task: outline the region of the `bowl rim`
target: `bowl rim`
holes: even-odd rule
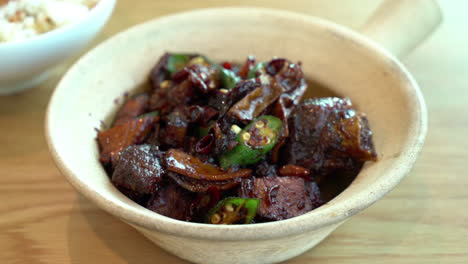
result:
[[[86,21],[98,15],[108,8],[112,8],[113,9],[116,3],[116,0],[99,0],[95,6],[91,9],[88,15],[76,21],[54,29],[50,31],[22,40],[18,41],[12,41],[0,42],[0,51],[7,51],[9,48],[23,46],[35,45],[49,38],[53,38],[58,36],[63,33],[68,31],[72,31],[76,28],[80,27]]]
[[[351,29],[323,19],[312,16],[289,11],[285,11],[267,8],[237,7],[227,8],[207,8],[172,14],[154,19],[127,29],[110,38],[91,50],[70,68],[59,83],[52,96],[47,109],[45,124],[45,134],[50,153],[57,167],[72,185],[83,195],[97,204],[100,208],[134,226],[180,237],[186,237],[198,239],[209,239],[221,241],[264,240],[293,235],[340,223],[346,219],[371,205],[390,191],[408,174],[423,146],[427,131],[427,112],[424,100],[418,85],[406,68],[390,53],[372,40]],[[387,177],[381,177],[363,191],[356,193],[340,206],[334,204],[329,206],[325,205],[309,213],[286,220],[248,225],[241,225],[221,226],[187,222],[175,220],[158,214],[151,211],[117,203],[90,187],[63,162],[54,144],[53,135],[55,103],[64,89],[63,85],[80,63],[90,57],[109,42],[119,41],[124,38],[127,33],[142,30],[148,27],[154,27],[182,17],[199,16],[210,14],[220,15],[227,12],[240,15],[261,14],[289,19],[299,19],[305,23],[330,31],[368,50],[373,53],[399,75],[402,86],[412,95],[410,105],[414,106],[413,122],[410,128],[415,131],[414,135],[408,135],[405,139],[405,144],[402,149],[402,154],[393,160],[400,165],[394,167],[387,173]]]

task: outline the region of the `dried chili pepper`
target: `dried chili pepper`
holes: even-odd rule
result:
[[[249,169],[232,170],[224,171],[218,167],[214,165],[207,163],[202,162],[201,160],[182,151],[174,149],[169,149],[166,156],[167,170],[175,172],[194,179],[212,181],[224,181],[236,178],[242,178],[247,177],[251,175],[251,170]]]

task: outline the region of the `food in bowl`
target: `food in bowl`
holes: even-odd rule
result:
[[[304,214],[322,205],[340,193],[356,176],[365,161],[376,161],[377,156],[372,139],[372,134],[366,115],[354,109],[349,99],[334,97],[308,99],[302,102],[302,98],[307,88],[307,83],[300,64],[281,58],[274,58],[270,61],[257,63],[251,55],[242,66],[234,66],[228,61],[220,65],[203,55],[165,53],[150,72],[150,91],[135,95],[125,101],[116,116],[111,128],[98,132],[99,158],[115,186],[129,198],[155,212],[178,220],[214,224],[245,224],[284,220]]]
[[[0,0],[0,42],[10,42],[23,40],[48,32],[57,28],[83,19],[97,3],[100,0],[10,0],[2,5]]]

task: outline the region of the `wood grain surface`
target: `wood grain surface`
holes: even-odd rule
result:
[[[305,254],[287,262],[291,264],[326,263],[468,263],[468,174],[466,170],[468,161],[468,51],[468,24],[464,13],[468,10],[468,0],[440,0],[445,20],[436,33],[403,61],[423,89],[429,113],[429,131],[425,147],[412,172],[388,195],[366,210],[350,219],[319,245]],[[133,229],[99,209],[76,192],[58,171],[50,158],[44,137],[44,115],[49,98],[60,78],[78,56],[55,68],[53,76],[41,86],[24,93],[0,98],[0,263],[187,263],[156,247]],[[92,46],[130,26],[166,14],[201,7],[232,5],[251,5],[280,8],[323,17],[355,28],[359,27],[380,2],[375,0],[344,1],[338,0],[265,1],[174,0],[168,1],[141,0],[137,1],[119,0],[112,19]]]

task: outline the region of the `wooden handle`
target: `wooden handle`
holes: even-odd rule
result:
[[[442,20],[441,11],[437,3],[433,0],[384,0],[376,11],[360,30],[360,32],[374,40],[380,44],[396,56],[401,58],[406,55],[419,44],[439,25]]]

